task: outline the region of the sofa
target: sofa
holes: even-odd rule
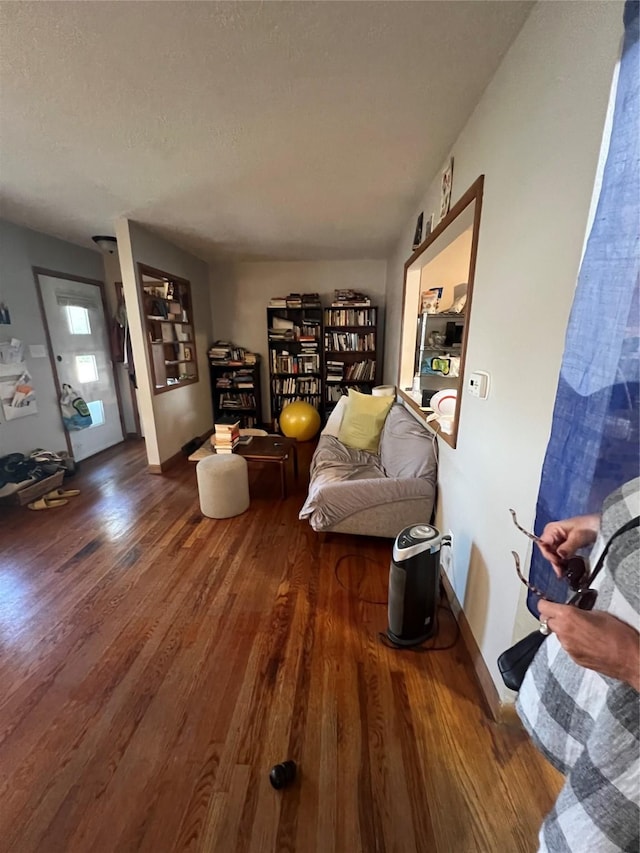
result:
[[[299,514],[300,519],[307,519],[316,532],[336,532],[393,538],[406,526],[431,520],[434,507],[437,478],[437,445],[435,437],[402,404],[394,403],[388,413],[381,434],[377,453],[352,448],[342,443],[338,437],[347,399],[342,397],[321,434],[311,464],[308,496]]]

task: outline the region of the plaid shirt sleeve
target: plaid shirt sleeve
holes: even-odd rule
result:
[[[546,818],[540,833],[540,851],[581,853],[592,852],[640,851],[640,775],[639,696],[629,685],[579,666],[564,651],[554,634],[541,647],[525,678],[517,703],[518,712],[536,745],[550,762],[566,776],[566,782],[551,813]],[[599,583],[599,593],[596,608],[609,612],[638,629],[640,613],[640,528],[629,530],[611,545]],[[614,492],[604,503],[600,541],[601,546],[625,523],[640,514],[640,479],[635,479]]]

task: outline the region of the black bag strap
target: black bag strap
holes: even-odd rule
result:
[[[585,583],[585,587],[590,587],[596,577],[603,567],[605,559],[613,542],[619,537],[628,531],[636,527],[640,526],[640,516],[637,516],[626,523],[613,534],[605,546],[599,558],[595,567]]]

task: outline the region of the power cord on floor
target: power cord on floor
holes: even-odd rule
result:
[[[422,644],[418,646],[405,646],[396,644],[385,634],[379,631],[378,636],[381,643],[388,648],[399,651],[408,651],[416,653],[422,653],[448,650],[452,648],[457,644],[460,634],[460,628],[441,584],[441,596],[447,604],[439,604],[436,610],[434,635],[437,636],[439,628],[438,610],[443,610],[448,613],[451,617],[455,626],[455,632],[453,640],[448,644],[440,646],[426,645]],[[432,642],[435,637],[425,642]]]
[[[382,601],[378,601],[364,598],[352,592],[342,581],[339,574],[339,567],[342,561],[348,558],[354,558],[363,559],[373,563],[380,568],[385,568],[380,566],[376,561],[361,554],[345,554],[337,559],[334,568],[334,574],[340,587],[350,594],[355,596],[358,601],[369,604],[378,605],[387,605],[387,600]]]

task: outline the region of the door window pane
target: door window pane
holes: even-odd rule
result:
[[[99,380],[96,360],[94,355],[89,354],[81,355],[75,357],[77,378],[79,383],[93,382]]]
[[[66,308],[69,330],[71,335],[91,334],[91,327],[88,309],[79,306],[71,305],[67,305]]]
[[[101,400],[86,402],[92,417],[92,424],[91,428],[94,427],[104,425],[105,421],[104,410],[103,404]]]

